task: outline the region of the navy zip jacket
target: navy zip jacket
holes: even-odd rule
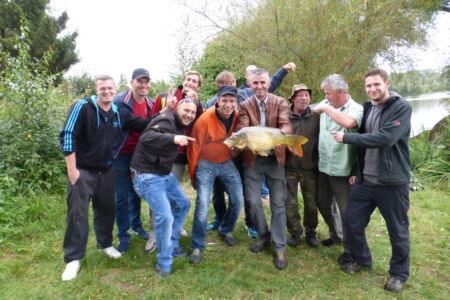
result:
[[[72,105],[60,136],[60,143],[65,156],[69,155],[76,151],[76,162],[77,168],[93,171],[107,171],[112,165],[114,145],[122,130],[129,130],[140,131],[144,130],[149,121],[134,117],[131,113],[112,104],[111,109],[105,113],[96,103],[97,95],[79,100]]]
[[[113,101],[116,106],[121,110],[125,110],[132,114],[133,114],[134,97],[131,90],[120,93],[115,96]],[[116,158],[124,144],[128,136],[128,130],[122,130],[119,134],[114,144],[113,157]],[[158,112],[156,115],[150,116],[153,108],[153,101],[150,97],[145,97],[145,99],[147,106],[149,120],[150,120],[160,114]]]
[[[364,112],[361,126],[358,133],[344,133],[343,143],[352,144],[357,145],[358,179],[363,179],[362,173],[364,168],[365,148],[379,148],[380,161],[378,165],[378,172],[379,176],[378,181],[384,184],[391,185],[409,183],[410,178],[409,140],[411,125],[411,118],[412,110],[411,105],[395,92],[390,92],[391,96],[382,109],[379,122],[379,131],[371,133],[366,133],[365,126],[369,113],[372,108],[371,102],[366,102],[363,104]]]

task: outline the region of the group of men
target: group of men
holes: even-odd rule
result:
[[[115,97],[115,84],[110,76],[99,76],[95,82],[97,95],[73,103],[61,135],[61,142],[68,169],[67,226],[64,242],[64,258],[67,265],[61,279],[70,280],[76,277],[86,248],[88,225],[88,204],[92,200],[94,212],[94,226],[98,244],[109,257],[118,258],[127,251],[131,232],[149,240],[156,239],[157,259],[156,272],[160,278],[170,274],[174,257],[188,255],[179,242],[190,204],[179,183],[187,163],[192,185],[197,192],[192,229],[192,252],[189,259],[193,265],[201,263],[207,230],[215,230],[229,247],[238,243],[232,234],[243,205],[249,235],[257,238],[250,248],[255,254],[269,248],[273,242],[275,267],[282,270],[287,266],[286,245],[298,246],[304,233],[307,244],[313,247],[343,244],[344,250],[338,261],[344,272],[353,273],[372,266],[371,256],[364,233],[374,209],[378,207],[387,224],[392,247],[390,275],[384,289],[400,292],[409,274],[409,234],[407,213],[409,202],[409,139],[411,106],[395,92],[390,92],[388,74],[382,69],[371,70],[364,76],[364,85],[369,101],[362,106],[351,98],[348,85],[343,76],[336,74],[326,77],[321,84],[326,99],[315,105],[310,105],[312,91],[304,84],[294,85],[288,101],[272,93],[289,71],[295,71],[295,63],[288,63],[271,78],[266,70],[250,66],[246,70],[247,85],[237,89],[235,76],[226,70],[216,77],[218,92],[203,109],[197,93],[203,79],[196,71],[189,71],[178,89],[161,95],[153,102],[147,96],[150,86],[150,75],[146,69],[138,69],[133,72],[130,90]],[[278,145],[264,157],[247,149],[229,148],[222,142],[234,132],[249,126],[262,126],[278,128],[285,134],[304,135],[309,141],[303,146],[304,157],[295,156],[285,145]],[[144,231],[139,215],[141,197],[150,205],[152,233]],[[270,229],[266,221],[261,194],[261,186],[264,178],[268,185],[271,215]],[[319,241],[317,237],[318,211],[329,227],[329,238]],[[304,201],[304,219],[302,224],[298,208],[298,187],[299,183]],[[112,247],[114,216],[118,227],[119,251]],[[213,224],[207,224],[211,193],[216,215]],[[225,201],[225,192],[228,196],[228,206]]]

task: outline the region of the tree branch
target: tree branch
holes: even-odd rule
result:
[[[257,48],[260,46],[250,41],[243,36],[232,30],[223,26],[218,23],[211,17],[206,13],[205,9],[200,10],[190,6],[184,0],[182,3],[185,7],[189,9],[195,13],[203,17],[213,24],[216,28],[221,30],[223,32],[227,32],[233,35],[234,35],[251,46]],[[282,59],[280,57],[272,51],[266,47],[261,47],[259,48],[268,53],[274,57],[278,59]],[[207,1],[205,1],[205,6],[203,7],[206,7],[207,3]]]

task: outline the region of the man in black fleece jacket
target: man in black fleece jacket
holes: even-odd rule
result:
[[[409,225],[407,213],[409,206],[409,191],[410,171],[409,150],[410,122],[412,110],[411,105],[396,93],[388,91],[389,82],[387,73],[381,69],[374,69],[365,74],[365,89],[370,101],[365,103],[362,124],[358,133],[334,133],[335,141],[356,145],[358,149],[358,177],[359,181],[351,190],[347,207],[344,217],[344,225],[348,236],[346,242],[350,253],[343,253],[340,258],[341,268],[344,272],[351,273],[358,272],[364,267],[371,267],[372,260],[365,236],[365,229],[375,208],[378,208],[386,223],[392,248],[392,256],[390,262],[390,276],[385,285],[385,289],[394,292],[400,292],[409,275],[410,248]]]
[[[66,161],[68,177],[67,198],[67,225],[64,240],[64,259],[67,264],[62,277],[63,281],[71,280],[76,277],[80,267],[80,260],[84,257],[88,238],[89,212],[89,202],[91,198],[94,212],[94,227],[98,245],[110,258],[120,258],[120,254],[112,245],[112,234],[114,222],[115,205],[113,185],[115,177],[112,165],[115,142],[122,130],[142,131],[149,121],[133,117],[127,110],[122,110],[112,103],[116,90],[114,80],[109,75],[101,75],[95,80],[95,84],[97,96],[87,97],[74,103],[71,108],[60,136],[60,142]]]
[[[164,113],[154,119],[144,131],[139,140],[131,162],[132,179],[136,193],[147,201],[153,212],[155,227],[157,254],[157,263],[156,270],[159,277],[166,277],[170,272],[174,256],[187,255],[179,244],[180,230],[189,211],[190,202],[183,192],[177,179],[171,171],[175,160],[178,154],[178,146],[185,146],[194,139],[184,135],[184,129],[194,121],[196,115],[197,105],[193,100],[185,98],[178,103],[177,109],[173,112]]]

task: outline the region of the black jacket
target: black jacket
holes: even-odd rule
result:
[[[378,181],[384,184],[398,184],[409,183],[410,179],[409,139],[410,135],[412,110],[411,105],[398,94],[391,92],[391,96],[385,104],[381,112],[378,132],[366,133],[365,126],[369,113],[372,107],[371,101],[363,104],[364,112],[361,126],[358,133],[344,133],[344,143],[353,144],[357,146],[358,177],[363,180],[362,173],[364,168],[365,148],[379,148],[380,162],[378,165],[378,172],[379,176]]]
[[[318,171],[318,145],[320,122],[320,115],[312,112],[309,106],[304,116],[300,116],[292,111],[292,104],[291,106],[291,111],[289,117],[291,123],[293,134],[298,135],[302,135],[308,138],[308,142],[302,146],[304,157],[299,157],[293,154],[289,151],[287,151],[286,170],[299,171],[297,170],[308,171]]]
[[[141,136],[138,143],[131,162],[131,167],[141,173],[154,173],[160,175],[166,175],[170,173],[174,162],[178,154],[178,145],[174,143],[174,139],[175,135],[183,135],[185,128],[180,121],[176,112],[168,112],[160,115],[151,121]]]
[[[69,155],[76,151],[76,162],[77,168],[94,171],[106,171],[111,167],[112,163],[114,150],[114,145],[121,131],[126,130],[142,131],[149,121],[134,117],[127,111],[119,108],[114,103],[108,112],[103,111],[96,103],[97,96],[93,96],[79,100],[72,105],[60,136],[60,143],[65,156]]]

